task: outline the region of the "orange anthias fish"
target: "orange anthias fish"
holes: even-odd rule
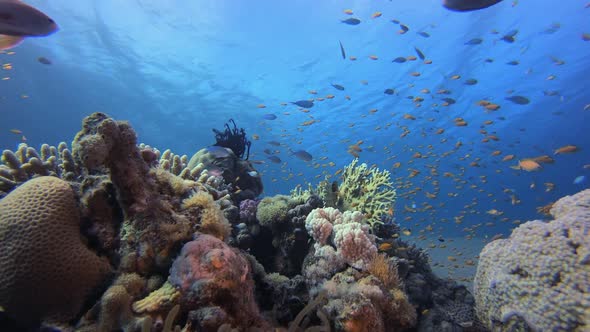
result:
[[[558,154],[571,153],[576,152],[580,149],[577,146],[573,145],[566,145],[555,150],[554,154],[556,155]]]
[[[36,37],[47,36],[57,31],[59,26],[49,17],[35,8],[17,0],[5,0],[0,2],[0,50],[4,50],[12,48],[21,43],[25,37]]]
[[[536,171],[540,169],[541,168],[540,164],[535,161],[531,159],[522,159],[524,160],[520,160],[516,168],[517,169],[528,171]]]

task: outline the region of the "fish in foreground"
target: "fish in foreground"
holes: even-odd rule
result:
[[[0,50],[6,50],[14,47],[21,43],[25,37],[38,37],[47,36],[57,31],[59,26],[49,17],[40,11],[18,0],[2,0],[0,3]]]
[[[457,11],[461,12],[478,10],[486,8],[495,5],[503,0],[443,0],[443,6],[448,9],[453,11]]]

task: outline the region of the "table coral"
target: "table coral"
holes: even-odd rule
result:
[[[73,318],[78,312],[92,290],[99,285],[111,270],[109,263],[87,248],[80,238],[80,218],[74,194],[68,183],[55,177],[39,177],[28,181],[13,191],[0,201],[0,304],[11,316],[20,321],[29,322],[46,318],[51,318],[63,321]]]
[[[549,222],[531,221],[520,225],[509,238],[496,240],[486,245],[480,255],[480,260],[474,282],[474,293],[476,300],[478,315],[482,321],[499,330],[508,330],[514,326],[541,331],[587,331],[590,327],[590,190],[585,190],[575,195],[562,198],[554,204],[551,212],[555,219]]]

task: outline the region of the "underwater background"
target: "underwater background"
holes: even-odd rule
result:
[[[452,273],[465,266],[446,259],[467,250],[464,259],[472,259],[495,234],[507,235],[521,221],[546,218],[536,209],[590,186],[590,98],[586,86],[590,72],[590,10],[584,1],[506,1],[482,11],[460,13],[448,11],[436,0],[404,1],[113,1],[32,0],[28,2],[57,21],[61,30],[47,38],[30,38],[13,50],[2,52],[0,77],[0,147],[15,150],[23,140],[31,147],[71,140],[83,118],[93,112],[104,112],[117,119],[130,120],[142,143],[188,155],[215,142],[212,128],[221,129],[230,118],[245,129],[252,144],[249,159],[265,163],[256,165],[264,184],[264,195],[286,194],[297,185],[315,184],[350,163],[357,152],[361,162],[391,171],[399,197],[392,210],[406,237],[418,241],[443,268],[438,273]],[[534,172],[512,167],[521,160],[546,155],[553,159]],[[555,155],[556,148],[575,144],[577,152]],[[291,103],[315,98],[314,106],[305,110]],[[306,162],[292,152],[306,150],[314,159]],[[501,106],[492,111],[477,103],[483,99]],[[358,26],[341,22],[352,17],[360,19]],[[506,99],[518,95],[531,101],[525,104],[522,99]],[[39,56],[50,60],[51,64],[39,63]],[[473,268],[462,272],[468,281]],[[407,58],[403,63],[391,61],[399,57]],[[514,155],[514,160],[502,161],[507,155]],[[468,125],[456,125],[459,117]],[[279,163],[267,158],[273,154]]]

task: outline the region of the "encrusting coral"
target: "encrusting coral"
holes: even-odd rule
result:
[[[0,305],[14,318],[22,322],[34,322],[43,319],[51,319],[64,322],[72,318],[79,312],[83,303],[91,293],[110,273],[111,268],[107,260],[99,257],[83,243],[79,232],[80,226],[80,218],[74,193],[68,183],[55,177],[39,177],[25,182],[0,201]]]
[[[480,260],[474,282],[474,293],[477,305],[477,312],[480,319],[495,331],[511,331],[515,329],[531,329],[535,331],[588,331],[590,327],[590,290],[588,286],[590,279],[590,190],[585,190],[577,194],[562,198],[553,205],[551,213],[555,219],[549,222],[537,221],[529,221],[516,228],[509,238],[495,240],[486,245],[480,255]]]

